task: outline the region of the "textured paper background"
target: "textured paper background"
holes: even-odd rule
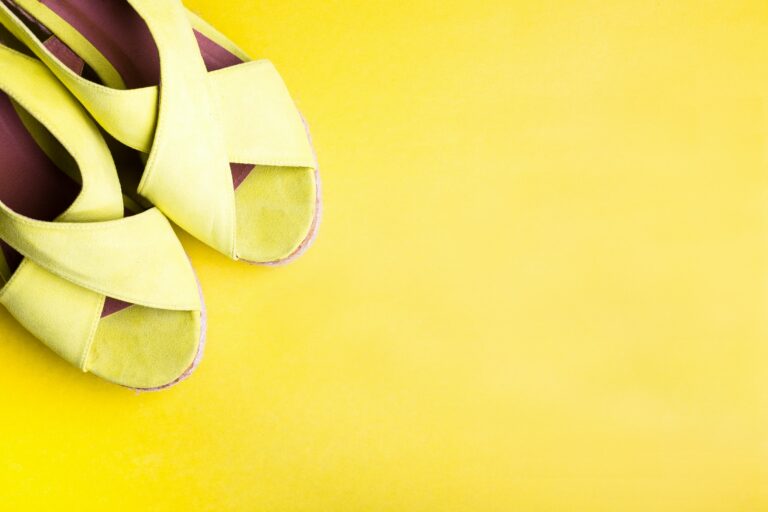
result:
[[[766,124],[768,7],[760,1],[378,1],[192,0],[188,3],[253,54],[274,60],[312,126],[323,170],[327,206],[318,244],[291,268],[263,269],[230,263],[191,239],[183,239],[200,274],[210,311],[209,343],[203,364],[193,379],[166,393],[138,396],[72,370],[0,312],[0,507],[25,510],[491,511],[755,511],[768,509],[768,160]]]

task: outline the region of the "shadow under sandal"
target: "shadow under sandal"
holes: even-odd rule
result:
[[[111,382],[136,389],[149,390],[162,389],[188,376],[201,357],[205,331],[205,314],[196,278],[186,255],[168,221],[155,207],[132,217],[123,217],[123,200],[114,163],[100,132],[82,107],[41,62],[0,45],[0,267],[0,301],[23,326],[68,362]]]
[[[316,233],[320,212],[320,195],[316,161],[306,128],[279,74],[267,60],[254,61],[204,21],[185,10],[179,0],[0,0],[0,21],[56,74],[107,131],[125,145],[148,155],[136,192],[163,211],[168,217],[197,238],[231,258],[255,263],[278,264],[292,260],[308,247]]]

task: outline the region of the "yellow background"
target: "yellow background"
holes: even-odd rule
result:
[[[326,206],[319,240],[305,257],[288,268],[255,268],[228,262],[186,235],[182,238],[201,276],[211,317],[206,358],[192,379],[165,393],[138,395],[74,371],[18,327],[4,311],[0,315],[0,506],[3,510],[490,511],[756,511],[768,509],[768,68],[768,5],[761,1],[509,1],[194,0],[187,3],[254,55],[273,59],[312,127],[323,170]]]

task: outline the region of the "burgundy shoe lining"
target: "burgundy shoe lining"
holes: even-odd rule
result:
[[[134,88],[158,84],[160,80],[160,65],[156,45],[144,21],[125,0],[40,0],[75,28],[108,59],[121,76],[127,87]],[[242,60],[198,31],[194,31],[202,57],[209,72],[239,64]],[[67,66],[78,74],[82,74],[85,68],[83,60],[55,36],[49,36],[45,41],[45,46]],[[256,166],[249,164],[230,163],[234,189],[238,188]],[[107,297],[102,316],[106,316],[130,306],[131,304]],[[14,255],[15,251],[0,244],[4,251],[9,254],[8,260],[18,263],[20,256]],[[37,22],[42,34],[51,34],[44,26]],[[12,5],[12,0],[2,0]]]
[[[160,79],[160,64],[156,45],[145,23],[141,18],[125,0],[41,0],[41,2],[69,23],[101,52],[120,74],[128,88],[144,87],[158,84]],[[213,71],[241,63],[242,60],[201,33],[194,31],[204,61],[208,70]]]
[[[51,221],[64,212],[77,196],[79,189],[78,185],[53,164],[24,126],[9,97],[4,93],[0,93],[0,200],[9,208],[19,214],[39,220]],[[0,241],[0,248],[11,272],[16,271],[23,257],[3,241]]]
[[[10,99],[6,94],[0,92],[0,201],[17,213],[37,219],[50,221],[65,211],[75,199],[80,189],[79,185],[57,167],[42,150],[23,124]]]
[[[44,44],[52,54],[56,55],[59,60],[66,66],[79,75],[82,75],[84,71],[84,61],[59,39],[55,35],[47,38]]]
[[[128,88],[135,88],[156,85],[160,82],[160,66],[158,52],[151,34],[144,21],[126,0],[42,0],[40,1],[69,23],[103,54],[115,68],[122,78]],[[202,56],[208,71],[214,71],[242,63],[242,60],[198,31],[194,32]],[[254,168],[254,165],[230,163],[234,189],[240,185]],[[61,54],[54,52],[71,69],[66,51]]]
[[[79,186],[53,164],[24,126],[9,97],[5,93],[0,93],[0,200],[12,210],[22,215],[41,220],[51,221],[66,210],[77,196]],[[15,271],[23,257],[4,242],[0,242],[0,247],[11,271]]]
[[[53,221],[74,202],[82,186],[74,181],[56,166],[39,146],[22,122],[9,97],[5,93],[0,93],[0,200],[12,210],[24,216],[40,220]],[[5,242],[0,240],[0,248],[12,273],[17,269],[22,260],[22,256]],[[131,305],[111,298],[106,298],[102,316],[114,313]]]
[[[159,82],[159,59],[156,47],[145,23],[127,1],[97,0],[92,1],[72,0],[42,0],[41,2],[69,23],[98,49],[116,69],[123,79],[128,89],[155,85]]]
[[[157,48],[146,24],[125,0],[40,0],[47,6],[76,29],[110,61],[130,89],[158,84],[160,80],[160,64]],[[32,215],[16,210],[30,216],[53,221],[77,196],[77,186],[51,162],[22,125],[11,130],[16,138],[26,139],[27,145],[9,144],[16,148],[14,155],[29,155],[28,166],[51,175],[75,188],[69,195],[62,193],[62,188],[50,186],[54,181],[45,181],[39,194],[47,199],[41,202],[50,210],[39,212],[29,209]],[[194,31],[201,55],[209,72],[243,63],[240,58],[199,32]],[[48,37],[51,33],[37,20],[39,36],[45,36],[45,46],[67,66],[78,74],[82,74],[84,70],[84,61],[55,36]],[[230,163],[233,185],[236,190],[256,166],[249,164]],[[126,308],[132,304],[108,297],[101,316],[106,316]],[[12,270],[17,267],[22,257],[0,240],[0,245]],[[4,177],[0,175],[0,199],[4,201],[7,196],[22,197],[13,193],[13,188],[6,186]],[[33,174],[27,173],[30,190],[37,189],[44,182]],[[16,10],[21,11],[11,0],[1,0]],[[0,144],[0,155],[6,156],[5,148]],[[21,125],[14,111],[13,119]],[[0,115],[6,118],[5,111],[0,111]],[[32,18],[26,13],[22,13],[27,18]],[[47,164],[39,164],[43,159]]]
[[[103,318],[123,310],[131,306],[133,304],[109,297],[106,297],[101,316]]]

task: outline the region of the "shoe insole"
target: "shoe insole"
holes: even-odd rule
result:
[[[120,75],[128,88],[135,88],[156,85],[160,82],[160,65],[157,49],[151,34],[144,21],[125,0],[40,0],[47,6],[76,29],[109,60]],[[201,33],[194,31],[207,70],[213,71],[241,63],[242,60]],[[239,186],[253,169],[254,165],[230,163],[235,189]]]
[[[82,186],[55,165],[38,144],[23,122],[11,99],[5,93],[0,93],[0,200],[9,208],[19,214],[39,220],[52,221],[64,212],[74,202]],[[22,256],[4,242],[0,241],[0,246],[10,274],[2,277],[7,280],[21,262]],[[109,297],[105,303],[102,315],[106,316],[130,305]],[[35,129],[45,130],[40,124],[35,122]]]

